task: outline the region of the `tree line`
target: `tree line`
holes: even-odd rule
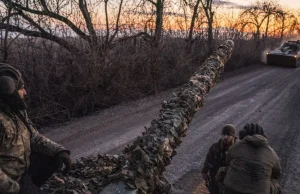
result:
[[[220,41],[230,38],[243,45],[248,44],[247,57],[240,52],[233,55],[236,57],[230,68],[237,68],[251,62],[260,60],[261,52],[267,47],[271,47],[279,43],[286,38],[297,37],[300,33],[300,12],[285,9],[274,1],[266,0],[260,0],[251,5],[243,7],[226,3],[222,1],[201,0],[71,0],[0,0],[0,27],[1,31],[0,54],[0,61],[10,63],[19,67],[23,72],[30,91],[29,102],[35,111],[31,113],[36,119],[42,123],[69,119],[75,116],[86,114],[129,99],[134,99],[172,87],[178,86],[195,70],[196,64],[210,54],[213,49]]]

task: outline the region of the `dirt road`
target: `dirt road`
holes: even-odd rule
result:
[[[280,156],[283,173],[281,182],[283,194],[300,194],[300,79],[300,68],[296,69],[276,67],[262,66],[253,70],[247,69],[233,76],[225,75],[225,79],[212,89],[205,101],[204,105],[195,116],[189,128],[187,137],[183,138],[183,142],[177,151],[178,155],[173,158],[171,165],[167,167],[166,176],[179,188],[183,189],[189,193],[204,193],[200,170],[210,145],[219,139],[222,125],[232,123],[240,129],[248,122],[258,123],[262,125],[268,137],[270,144]],[[66,125],[46,130],[46,136],[64,145],[71,150],[74,158],[97,153],[119,153],[123,147],[143,132],[145,126],[149,126],[151,120],[157,117],[161,101],[169,99],[174,91],[165,91],[154,97],[149,97],[141,100],[120,105],[100,112],[94,115],[70,122]]]

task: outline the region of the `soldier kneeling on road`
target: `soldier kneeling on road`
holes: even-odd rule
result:
[[[281,168],[279,159],[276,153],[269,145],[263,129],[260,125],[251,123],[245,125],[243,130],[239,134],[240,141],[233,145],[228,152],[227,159],[228,169],[224,181],[224,194],[280,194],[280,187],[278,179],[279,179],[281,172]]]
[[[222,137],[219,141],[215,143],[210,147],[209,151],[206,156],[205,162],[201,172],[204,180],[211,194],[219,194],[220,190],[215,178],[219,168],[222,167],[226,166],[226,154],[229,149],[236,141],[235,132],[236,134],[236,129],[233,125],[229,124],[228,124],[223,127],[222,132]]]
[[[39,188],[52,174],[64,165],[65,165],[64,174],[69,171],[71,166],[70,151],[48,139],[37,131],[33,126],[27,115],[26,110],[27,107],[24,101],[24,97],[27,93],[24,87],[24,82],[19,71],[11,66],[6,64],[0,64],[0,194],[41,194],[42,192]]]

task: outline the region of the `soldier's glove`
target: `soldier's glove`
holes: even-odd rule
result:
[[[69,173],[71,169],[71,166],[72,162],[70,156],[68,152],[59,152],[55,157],[55,161],[58,168],[61,169],[63,168],[63,163],[65,166],[65,167],[63,171],[62,170],[63,175],[65,175]]]
[[[203,173],[202,174],[202,178],[203,178],[205,182],[209,182],[209,178],[207,174]]]

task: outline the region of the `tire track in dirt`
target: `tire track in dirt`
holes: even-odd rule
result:
[[[99,126],[94,127],[90,128],[87,130],[82,130],[61,140],[58,141],[58,143],[62,144],[66,144],[77,139],[90,135],[99,131],[104,131],[102,130],[114,124],[114,122],[116,118],[109,118]],[[117,117],[118,120],[128,120],[132,115],[133,114],[141,114],[149,111],[153,111],[153,109],[157,109],[155,108],[161,104],[159,103],[158,103],[141,110],[135,111],[137,112],[130,113]]]
[[[282,128],[277,133],[273,135],[270,142],[277,146],[274,146],[281,160],[282,169],[282,173],[281,184],[283,193],[293,193],[297,194],[300,193],[300,188],[299,184],[300,178],[300,149],[299,151],[300,143],[300,127],[299,123],[300,117],[300,105],[299,101],[300,97],[300,79],[291,89],[287,95],[291,97],[289,98],[286,107],[281,111],[280,118],[271,124],[277,124]]]
[[[252,90],[248,94],[248,98],[244,98],[244,102],[236,98],[236,102],[226,102],[225,108],[229,110],[231,106],[231,111],[236,111],[233,107],[238,104],[246,106],[244,108],[240,108],[238,113],[230,116],[222,120],[218,118],[210,118],[205,115],[193,119],[200,122],[192,123],[190,132],[198,128],[200,132],[206,131],[206,135],[201,136],[197,139],[197,134],[188,134],[187,138],[191,137],[196,140],[188,140],[188,145],[186,149],[184,147],[183,150],[190,149],[192,154],[184,158],[184,153],[178,152],[180,159],[177,159],[182,162],[187,159],[189,167],[181,167],[187,169],[185,174],[181,176],[179,180],[171,174],[169,178],[173,179],[180,188],[184,187],[188,191],[191,193],[195,193],[194,191],[197,185],[190,185],[189,183],[194,181],[197,177],[189,176],[195,170],[200,173],[200,169],[205,158],[206,153],[210,145],[220,137],[220,130],[223,124],[228,123],[233,123],[240,129],[246,122],[257,122],[263,125],[267,134],[273,135],[271,130],[272,128],[268,126],[268,122],[262,121],[263,115],[271,115],[273,110],[280,110],[281,113],[285,107],[290,107],[286,104],[292,96],[286,94],[300,81],[294,78],[299,74],[299,70],[287,70],[283,69],[283,73],[279,74],[277,72],[270,72],[269,78],[264,78],[264,80],[269,80],[265,83],[261,82],[254,91]],[[202,119],[213,119],[221,124],[217,125],[205,126],[205,123],[201,122]],[[178,168],[178,166],[173,166],[174,162],[171,163],[170,170],[166,174],[172,173],[172,169]],[[214,109],[214,105],[206,104],[206,106]],[[203,179],[198,177],[198,182],[199,185]],[[199,142],[203,143],[205,146],[201,147],[199,146]],[[217,111],[216,115],[222,115],[222,113]],[[271,141],[271,145],[274,144],[277,142]],[[210,126],[210,130],[204,128]],[[193,148],[193,145],[197,145],[197,148]],[[176,156],[173,161],[177,161]],[[242,110],[246,108],[246,112]],[[196,165],[194,161],[198,161]],[[200,109],[199,114],[202,113]],[[281,131],[277,129],[274,131]],[[187,141],[184,140],[183,144]],[[254,103],[248,103],[252,101]],[[194,169],[192,171],[188,169]],[[197,149],[199,150],[197,154]]]

